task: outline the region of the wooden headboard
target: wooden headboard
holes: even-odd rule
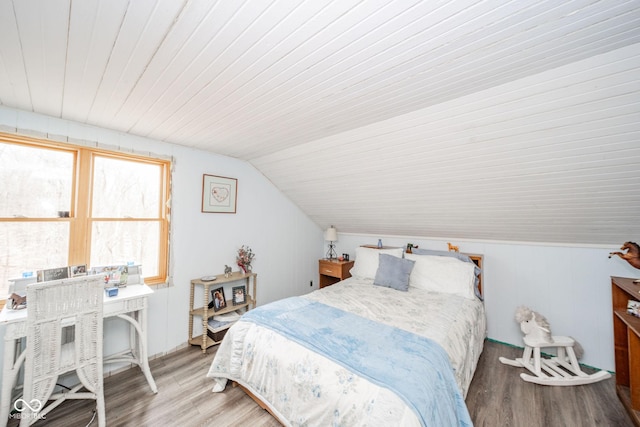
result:
[[[483,255],[479,254],[474,254],[462,253],[463,255],[467,255],[480,269],[481,271],[478,277],[479,280],[478,285],[478,289],[481,295],[483,295],[483,291],[482,287],[483,283]]]

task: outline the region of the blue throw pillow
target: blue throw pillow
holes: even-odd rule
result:
[[[414,265],[415,261],[396,257],[392,255],[384,254],[379,254],[379,265],[374,280],[374,285],[377,285],[391,288],[402,291],[408,291],[410,275]]]
[[[482,270],[466,255],[462,254],[458,252],[448,251],[433,250],[416,248],[412,248],[411,254],[420,255],[443,256],[456,258],[464,262],[470,262],[474,264],[475,268],[475,286],[474,290],[476,297],[483,301],[483,297],[480,292],[478,288],[479,280],[479,276]]]

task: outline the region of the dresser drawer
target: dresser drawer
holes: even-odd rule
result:
[[[342,274],[342,265],[340,264],[327,261],[321,261],[319,266],[319,270],[320,274],[328,276],[341,278]]]

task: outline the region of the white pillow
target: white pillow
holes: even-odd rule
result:
[[[472,263],[464,262],[452,257],[406,254],[405,258],[416,261],[410,276],[409,286],[430,291],[455,294],[470,299],[474,299],[475,265]]]
[[[351,275],[354,277],[364,279],[373,279],[375,278],[379,263],[379,254],[387,254],[402,258],[404,250],[403,248],[385,249],[378,249],[362,247],[358,247],[356,250],[356,256],[354,266],[350,271]]]

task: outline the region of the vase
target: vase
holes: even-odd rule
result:
[[[246,269],[245,265],[241,264],[238,264],[238,265],[244,274],[248,273],[247,272],[247,269]]]

